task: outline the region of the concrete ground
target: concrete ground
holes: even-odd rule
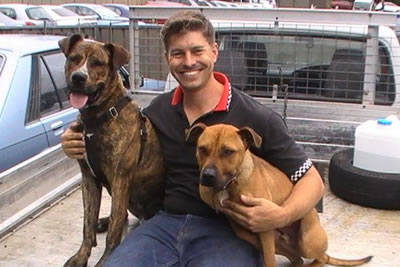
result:
[[[332,194],[328,190],[324,199],[324,211],[321,215],[321,223],[325,228],[330,239],[328,253],[332,256],[343,258],[359,258],[370,255],[374,256],[371,262],[363,266],[372,267],[390,267],[399,266],[400,262],[400,211],[389,211],[367,208],[345,202]],[[82,227],[83,213],[81,191],[78,189],[11,234],[0,241],[0,266],[5,267],[27,266],[31,267],[60,266],[79,248],[82,236]],[[89,266],[94,266],[95,262],[99,259],[104,248],[105,234],[99,234],[98,239],[98,247],[94,248],[90,259]],[[101,213],[107,215],[110,204],[110,199],[105,192]],[[278,267],[289,266],[288,261],[284,258],[278,257]]]

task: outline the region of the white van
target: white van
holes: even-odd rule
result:
[[[375,10],[375,1],[373,0],[355,0],[353,4],[353,10],[358,10],[371,11]]]

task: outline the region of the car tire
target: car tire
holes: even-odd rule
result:
[[[400,174],[392,174],[375,172],[362,169],[352,166],[354,149],[345,149],[334,154],[330,162],[328,179],[331,190],[334,194],[343,199],[353,203],[369,207],[381,209],[400,209]]]

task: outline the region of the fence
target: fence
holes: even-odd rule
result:
[[[399,104],[399,83],[396,75],[399,71],[400,53],[399,43],[392,27],[396,25],[396,16],[391,14],[339,11],[289,9],[281,10],[218,9],[204,8],[200,10],[214,21],[217,41],[219,45],[219,58],[215,65],[216,70],[228,74],[234,86],[252,95],[273,98],[285,98],[340,102],[385,105]],[[164,77],[166,73],[156,74],[156,67],[162,62],[151,51],[160,49],[160,41],[154,38],[155,35],[145,36],[149,33],[138,26],[136,31],[132,24],[131,52],[140,57],[134,57],[131,66],[131,74],[136,73],[136,85],[142,75]],[[177,9],[168,8],[160,10],[149,7],[131,8],[131,17],[134,21],[150,19],[154,20],[163,19],[174,13]],[[252,21],[238,22],[239,17],[252,17]],[[346,22],[338,25],[337,21]],[[145,47],[150,54],[146,55]],[[159,82],[162,86],[165,80]],[[224,17],[224,21],[217,20]],[[159,27],[155,26],[157,32]]]

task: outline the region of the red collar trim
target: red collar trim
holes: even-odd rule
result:
[[[231,86],[228,79],[226,75],[223,74],[218,72],[214,72],[213,74],[216,80],[222,84],[224,85],[224,90],[222,94],[221,98],[218,104],[215,108],[214,111],[227,111],[229,108],[231,100],[232,95],[231,94]],[[180,102],[182,101],[183,95],[183,91],[181,86],[179,84],[179,86],[175,88],[171,101],[171,105],[175,106],[176,105]]]

